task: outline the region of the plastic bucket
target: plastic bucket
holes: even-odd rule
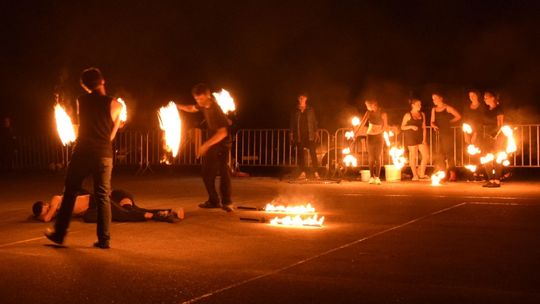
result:
[[[393,182],[400,181],[401,179],[401,171],[400,167],[399,169],[394,165],[385,165],[385,171],[386,181],[389,182]]]
[[[368,182],[370,177],[370,170],[362,170],[360,171],[361,177],[361,181],[364,182]]]

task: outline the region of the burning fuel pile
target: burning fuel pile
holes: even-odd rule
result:
[[[254,211],[250,214],[240,216],[240,220],[246,221],[267,223],[272,226],[289,227],[311,227],[322,228],[326,217],[319,215],[315,208],[311,203],[299,204],[300,205],[278,203],[274,201],[267,204],[264,208],[248,207],[239,206],[238,209],[248,211]]]

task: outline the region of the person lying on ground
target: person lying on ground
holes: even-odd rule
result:
[[[163,221],[172,223],[184,218],[184,212],[182,208],[170,209],[148,209],[142,208],[136,205],[133,195],[126,191],[122,190],[113,190],[110,195],[112,215],[112,220],[119,222],[140,222],[150,220]],[[82,217],[84,221],[93,223],[97,221],[97,210],[93,195],[85,191],[80,191],[76,198],[72,216],[78,217]],[[62,199],[62,195],[54,195],[49,202],[43,201],[38,201],[33,204],[32,211],[35,219],[45,222],[49,222],[54,219],[60,207]]]

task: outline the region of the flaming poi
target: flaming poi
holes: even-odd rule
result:
[[[212,93],[218,104],[224,113],[227,114],[236,110],[236,106],[234,102],[234,100],[228,91],[224,89],[223,89],[219,92]]]
[[[75,130],[72,121],[70,117],[62,106],[58,102],[54,107],[56,125],[58,134],[63,145],[65,146],[75,141],[76,139]]]
[[[352,126],[355,127],[359,126],[361,121],[360,120],[358,117],[353,117],[351,121]]]
[[[462,131],[467,134],[471,134],[473,133],[473,129],[472,129],[471,125],[467,124],[468,123],[463,123],[462,127]]]
[[[476,155],[481,153],[481,150],[473,144],[469,144],[467,147],[467,153],[472,156],[475,155]]]
[[[358,165],[357,158],[351,154],[347,154],[343,159],[343,162],[346,167],[357,167]]]
[[[465,165],[464,167],[471,172],[474,172],[472,173],[476,172],[477,168],[477,166],[476,165],[468,164],[469,165]]]
[[[164,136],[166,148],[167,151],[171,152],[173,157],[177,155],[179,150],[181,139],[181,121],[177,106],[173,101],[170,101],[167,106],[160,108],[158,112],[158,116],[160,124],[160,128],[164,131]]]
[[[439,186],[442,179],[443,179],[446,177],[446,173],[443,171],[437,171],[436,173],[431,176],[431,185],[434,186]]]
[[[350,130],[351,131],[346,131],[345,133],[345,137],[347,140],[351,140],[354,139],[355,133],[354,131]]]
[[[117,101],[122,104],[122,109],[120,115],[120,121],[122,122],[126,122],[127,120],[127,106],[125,102],[122,98],[117,98]]]

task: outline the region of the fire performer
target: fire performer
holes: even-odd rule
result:
[[[228,212],[234,211],[231,196],[231,172],[228,164],[228,160],[231,144],[228,134],[229,121],[212,96],[209,87],[205,84],[198,84],[192,88],[192,95],[197,103],[196,105],[177,105],[180,110],[191,113],[201,111],[203,114],[208,128],[210,132],[210,138],[200,146],[197,158],[202,157],[202,178],[209,197],[206,202],[199,204],[200,208],[221,208]],[[220,177],[220,186],[221,202],[215,187],[215,181],[219,170]]]
[[[432,108],[431,117],[431,127],[438,133],[438,140],[436,162],[436,171],[449,171],[449,181],[456,181],[457,177],[456,176],[453,148],[454,139],[452,125],[461,119],[461,114],[454,108],[446,103],[442,94],[438,92],[432,93],[432,99],[435,106]]]
[[[429,156],[429,151],[426,138],[426,121],[424,112],[421,112],[422,105],[420,99],[411,99],[410,102],[411,110],[404,115],[401,124],[401,128],[404,132],[404,144],[408,147],[409,155],[409,163],[413,175],[412,180],[417,181],[421,179],[427,180],[431,178],[425,174]],[[419,150],[421,155],[421,162],[419,167],[417,167],[417,162]]]
[[[297,97],[297,107],[292,113],[290,119],[290,131],[289,135],[291,143],[296,144],[299,169],[301,172],[297,179],[306,179],[306,161],[304,155],[304,149],[308,149],[311,159],[315,179],[320,179],[318,171],[318,161],[316,153],[316,147],[319,140],[318,127],[318,122],[313,108],[307,105],[308,95],[307,93],[300,93]]]
[[[468,92],[469,104],[463,108],[463,122],[467,124],[471,127],[472,131],[471,133],[464,132],[464,136],[465,142],[467,145],[471,144],[478,145],[478,131],[481,130],[484,119],[484,115],[485,109],[481,102],[481,93],[476,90],[469,90]]]
[[[463,130],[464,140],[466,144],[465,149],[472,145],[478,148],[480,139],[478,135],[482,127],[483,123],[485,119],[485,108],[481,101],[481,93],[476,90],[468,90],[468,96],[469,102],[463,109]],[[479,155],[471,156],[468,150],[469,158],[471,164],[475,166],[479,164]],[[468,125],[469,130],[465,130],[465,125]],[[476,176],[476,172],[474,172],[472,176]]]
[[[370,175],[369,183],[379,185],[381,184],[380,175],[384,142],[383,134],[388,128],[388,117],[386,112],[379,106],[378,101],[374,99],[364,101],[367,110],[363,117],[359,126],[359,130],[361,130],[367,122],[368,124],[368,128],[366,132],[367,136],[367,147]]]
[[[80,80],[82,86],[88,93],[80,96],[77,101],[77,111],[79,118],[79,132],[71,161],[68,166],[63,198],[55,221],[54,230],[49,229],[44,233],[48,239],[58,244],[63,244],[73,211],[77,194],[81,189],[84,178],[93,175],[94,193],[96,199],[97,217],[97,232],[98,240],[93,246],[104,249],[110,248],[110,237],[109,228],[111,220],[111,208],[109,196],[111,189],[111,176],[113,164],[112,156],[113,156],[112,142],[121,123],[120,118],[122,107],[121,103],[106,94],[105,87],[105,81],[99,69],[95,68],[88,68],[82,72]]]
[[[484,150],[495,155],[497,152],[504,151],[505,139],[503,135],[500,131],[504,123],[504,113],[498,97],[494,92],[486,91],[484,94],[484,101],[488,108],[486,112],[486,130],[484,138]],[[502,165],[495,160],[493,160],[485,164],[486,174],[487,172],[488,180],[482,187],[497,188],[501,185],[500,180],[502,173]]]

